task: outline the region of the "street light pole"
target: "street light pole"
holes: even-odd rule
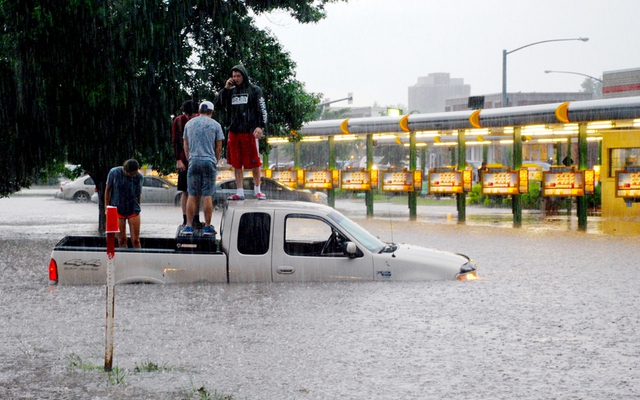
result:
[[[582,37],[578,38],[554,39],[549,40],[545,40],[531,43],[520,47],[510,51],[503,50],[503,59],[502,94],[502,107],[508,107],[507,88],[507,55],[508,55],[524,48],[536,45],[550,42],[567,41],[581,41],[585,42],[589,40],[588,38],[583,38]]]
[[[550,73],[561,73],[578,75],[582,76],[587,77],[594,80],[599,82],[603,82],[603,80],[592,76],[590,75],[576,72],[564,71],[560,71],[547,70],[543,71],[547,74]]]

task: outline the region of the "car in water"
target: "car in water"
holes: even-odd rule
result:
[[[318,203],[326,205],[328,203],[327,194],[318,191],[314,192],[307,189],[296,189],[286,185],[272,178],[262,177],[261,190],[269,200],[288,200]],[[213,197],[213,202],[215,207],[223,206],[227,201],[227,198],[235,194],[237,190],[235,179],[228,179],[217,183]],[[245,199],[255,199],[253,177],[248,177],[244,177],[243,184]]]
[[[88,174],[81,177],[69,182],[62,183],[60,187],[60,191],[56,193],[55,197],[60,199],[71,200],[82,203],[90,202],[91,197],[95,192],[95,185],[93,180]]]
[[[170,181],[164,178],[156,176],[143,176],[143,184],[141,198],[141,203],[172,204],[176,206],[180,205],[181,193],[177,190],[177,186]],[[96,192],[91,198],[91,202],[98,203],[98,195]]]

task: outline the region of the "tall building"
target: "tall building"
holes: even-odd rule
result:
[[[425,77],[419,77],[417,84],[408,88],[408,104],[409,112],[429,113],[438,112],[445,112],[446,99],[453,98],[468,97],[470,94],[470,85],[464,83],[464,78],[450,78],[450,73],[432,73]]]

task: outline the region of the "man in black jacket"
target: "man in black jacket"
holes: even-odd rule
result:
[[[254,192],[257,200],[266,200],[266,195],[260,190],[261,169],[262,163],[260,159],[258,141],[265,133],[267,122],[267,112],[262,90],[257,86],[250,83],[248,75],[243,65],[237,65],[231,69],[232,76],[225,83],[225,87],[218,95],[215,102],[216,106],[226,111],[228,125],[227,162],[234,167],[234,171],[237,190],[236,194],[228,198],[228,200],[244,200],[243,177],[243,168],[252,168],[254,183]]]

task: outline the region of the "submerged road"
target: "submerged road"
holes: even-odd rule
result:
[[[363,218],[364,204],[345,205],[345,212],[383,240],[416,244],[464,253],[478,261],[480,280],[469,282],[422,282],[213,285],[129,285],[116,288],[114,365],[120,372],[119,380],[99,370],[104,363],[105,286],[54,287],[48,285],[47,264],[52,245],[66,234],[94,234],[97,224],[97,206],[43,197],[17,196],[0,201],[0,398],[176,399],[199,398],[202,393],[231,395],[235,399],[515,399],[634,399],[640,397],[640,318],[636,308],[640,302],[639,236],[578,231],[565,223],[565,230],[538,224],[515,230],[497,219],[459,224],[445,215],[411,222],[391,205],[387,217]],[[142,213],[142,236],[172,236],[181,217],[179,209],[169,206],[145,206]]]

